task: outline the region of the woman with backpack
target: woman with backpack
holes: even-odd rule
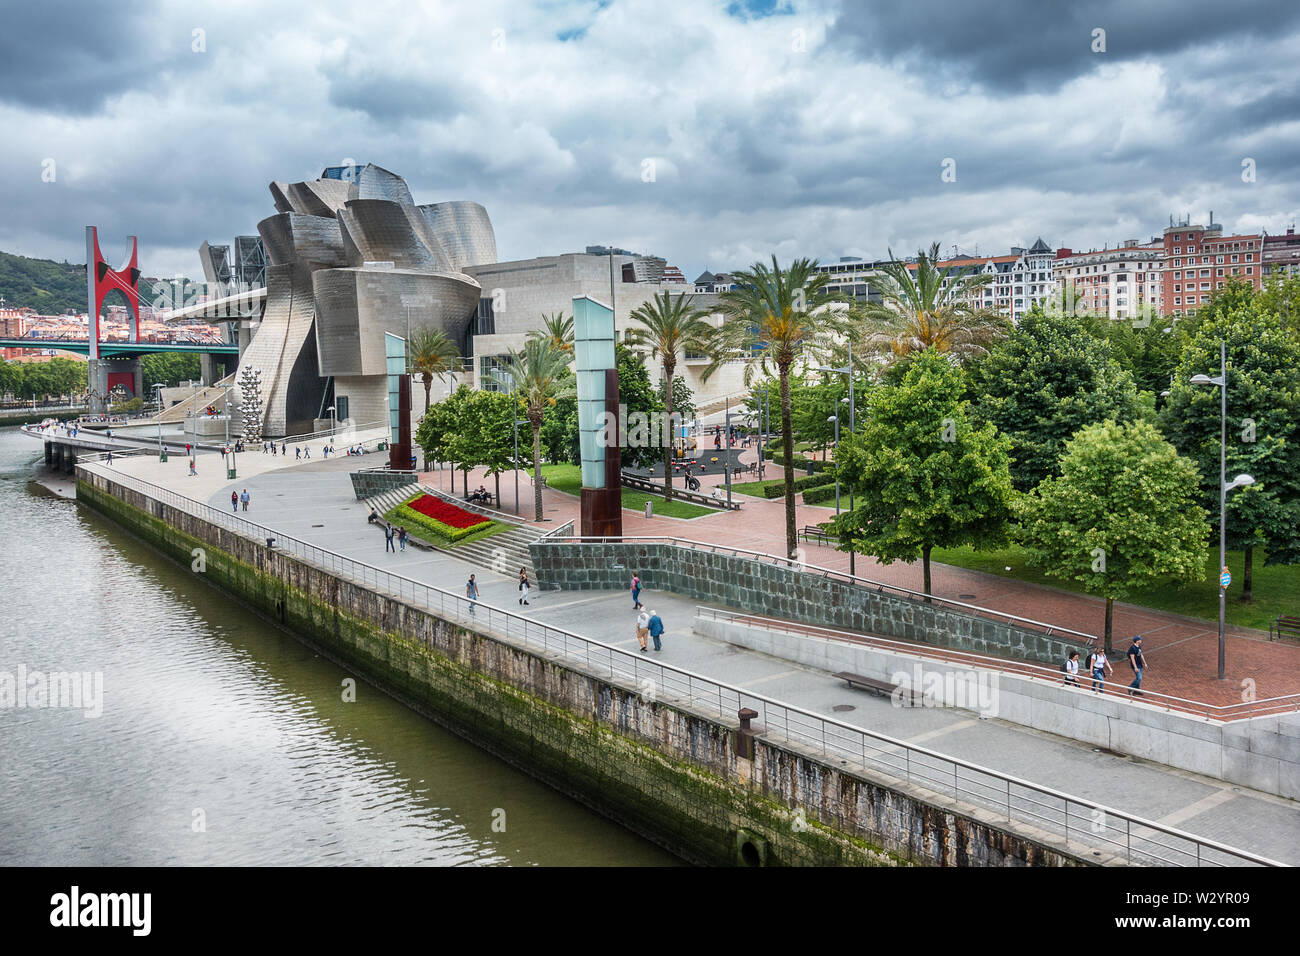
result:
[[[1098,650],[1089,654],[1088,666],[1093,678],[1090,689],[1098,693],[1103,693],[1106,671],[1113,670],[1103,650]]]
[[[642,605],[638,599],[642,589],[642,584],[638,574],[634,572],[631,579],[630,586],[630,590],[635,610],[642,610]]]
[[[1078,655],[1078,650],[1071,650],[1066,661],[1062,665],[1062,670],[1065,676],[1062,684],[1069,685],[1078,686],[1078,682],[1077,677],[1079,668]]]
[[[520,593],[519,604],[523,606],[528,606],[529,602],[527,599],[529,594],[530,586],[525,568],[521,567],[519,577],[519,589]]]

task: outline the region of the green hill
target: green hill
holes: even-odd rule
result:
[[[30,307],[43,314],[61,314],[69,310],[84,312],[86,308],[86,273],[84,264],[77,265],[24,257],[0,251],[0,294],[6,308]]]

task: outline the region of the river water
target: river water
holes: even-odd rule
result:
[[[346,672],[96,515],[35,485],[40,444],[7,428],[0,430],[0,594],[0,865],[308,865],[312,864],[649,865],[674,863],[668,854],[449,733],[361,682],[354,703],[343,700]],[[102,673],[101,716],[89,689],[81,707],[14,707],[4,696],[4,677],[26,673],[29,687],[50,671]]]

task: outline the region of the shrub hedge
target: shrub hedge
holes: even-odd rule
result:
[[[492,524],[491,519],[484,518],[484,522],[465,528],[455,528],[419,512],[410,507],[411,502],[422,496],[423,492],[413,496],[385,514],[385,519],[392,524],[406,527],[410,530],[419,529],[444,542],[453,543],[484,530]]]

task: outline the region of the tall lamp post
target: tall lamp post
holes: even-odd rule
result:
[[[847,367],[841,368],[823,366],[817,367],[818,371],[844,374],[848,376],[849,391],[850,433],[856,433],[856,413],[852,347],[848,352],[849,361]],[[849,553],[850,561],[850,574],[855,576],[855,553],[850,545]],[[850,512],[854,507],[854,490],[851,484],[849,491],[850,499]],[[839,413],[837,408],[836,419],[836,450],[838,454],[838,417]],[[837,515],[838,513],[838,461],[837,463]]]
[[[836,449],[838,449],[839,437],[839,415],[837,409],[837,413],[829,417],[826,421],[834,423],[834,441]],[[837,468],[836,474],[835,491],[836,515],[839,516],[840,512],[840,485]]]
[[[162,402],[161,395],[161,389],[165,387],[165,383],[154,383],[153,387],[155,391],[156,399],[158,406],[158,410],[156,422],[158,427],[158,445],[160,461],[162,460],[163,452],[161,425]]]
[[[1247,474],[1239,474],[1230,484],[1226,478],[1226,407],[1227,403],[1226,342],[1220,341],[1221,367],[1220,376],[1214,377],[1203,374],[1194,375],[1189,381],[1195,385],[1212,385],[1220,388],[1221,404],[1220,486],[1220,562],[1221,574],[1227,574],[1226,555],[1226,496],[1228,491],[1255,484],[1255,479]],[[1225,659],[1226,583],[1222,576],[1219,591],[1218,649],[1217,677],[1221,680],[1225,678]]]

